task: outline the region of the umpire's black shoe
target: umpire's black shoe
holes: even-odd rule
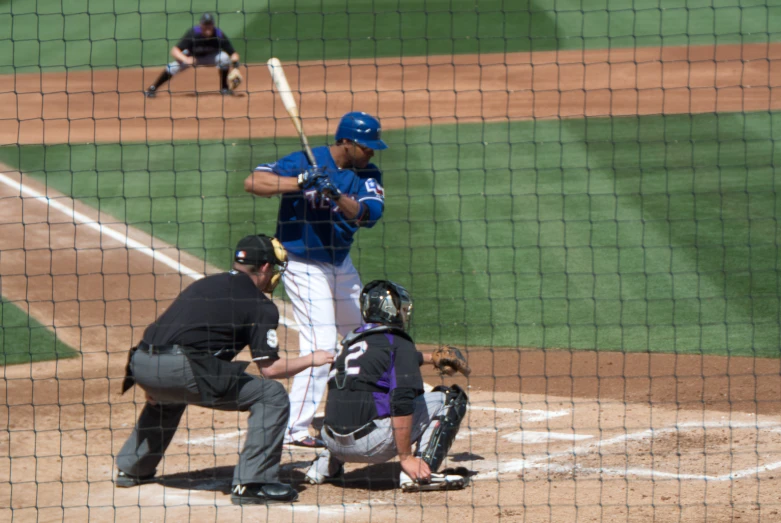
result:
[[[119,471],[114,481],[116,487],[121,488],[126,488],[133,487],[147,483],[150,483],[154,481],[154,474],[147,476],[135,476],[127,474],[121,471]]]
[[[232,96],[234,93],[231,89],[227,88],[222,88],[220,92],[222,95],[227,96]]]
[[[234,505],[253,504],[284,503],[295,502],[298,498],[298,493],[291,485],[280,483],[255,483],[251,484],[235,485],[232,491],[231,500]]]

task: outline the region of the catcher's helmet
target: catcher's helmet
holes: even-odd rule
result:
[[[212,14],[207,12],[208,13],[203,13],[201,17],[200,18],[200,24],[203,25],[213,25],[215,24],[215,20],[213,15]]]
[[[413,306],[410,294],[405,288],[393,282],[385,280],[374,280],[363,287],[361,298],[361,310],[364,323],[375,323],[398,327],[406,331],[408,329]]]
[[[372,116],[364,112],[356,112],[346,113],[342,118],[337,128],[335,136],[336,141],[346,139],[368,148],[375,150],[383,150],[389,148],[381,138],[381,126],[379,121]]]

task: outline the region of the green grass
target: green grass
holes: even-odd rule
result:
[[[13,0],[0,3],[0,74],[69,68],[155,66],[170,61],[169,50],[205,9],[219,14],[219,24],[234,42],[246,62],[263,62],[273,55],[286,60],[527,51],[543,50],[778,41],[781,36],[781,2],[777,0],[665,0],[650,2],[627,0],[430,0],[264,0],[249,2],[242,0],[123,0]]]
[[[52,332],[30,317],[15,305],[9,302],[0,300],[0,366],[37,361],[75,357],[78,353],[58,340]]]
[[[381,156],[387,194],[386,216],[376,229],[360,231],[353,257],[365,281],[386,276],[410,287],[416,302],[414,332],[419,341],[498,346],[555,347],[769,356],[779,356],[779,276],[777,160],[781,151],[781,113],[755,113],[474,124],[421,128],[385,133],[391,148]],[[242,190],[242,180],[255,162],[272,159],[295,147],[293,142],[258,141],[252,144],[101,145],[1,148],[0,159],[63,191],[225,268],[233,245],[243,235],[253,230],[273,232],[278,201],[248,197]]]

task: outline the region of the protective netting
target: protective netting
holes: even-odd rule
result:
[[[0,521],[94,520],[445,521],[774,521],[780,519],[778,471],[781,466],[781,317],[777,173],[781,6],[767,1],[711,0],[611,1],[541,0],[207,1],[11,0],[0,3],[0,356],[3,378],[0,414]],[[263,507],[231,505],[232,474],[247,437],[247,414],[188,406],[150,484],[116,487],[117,457],[146,403],[143,389],[120,395],[128,349],[142,341],[144,330],[193,282],[230,268],[235,244],[248,233],[275,234],[280,198],[253,197],[244,181],[254,169],[300,149],[300,142],[270,79],[266,60],[281,59],[312,146],[333,145],[337,123],[347,111],[365,111],[379,117],[388,149],[373,156],[383,175],[384,215],[375,227],[358,231],[350,255],[363,283],[386,278],[407,287],[415,303],[411,334],[424,354],[442,344],[459,346],[473,367],[470,377],[443,377],[423,366],[425,387],[457,383],[466,389],[471,403],[444,467],[463,467],[472,481],[463,491],[404,493],[399,489],[399,463],[347,464],[344,481],[309,486],[304,476],[317,452],[285,445],[280,478],[300,490],[298,502]],[[171,50],[208,11],[234,48],[189,71]],[[290,359],[299,356],[299,324],[289,297],[279,291],[278,346]],[[244,81],[231,93],[222,93],[220,71],[236,63]],[[323,401],[310,431],[319,436],[323,423]]]

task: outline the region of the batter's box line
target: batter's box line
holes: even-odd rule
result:
[[[667,479],[713,481],[725,481],[744,478],[781,468],[781,461],[740,470],[717,476],[672,473],[643,468],[612,468],[608,467],[586,468],[573,464],[556,464],[551,462],[560,458],[571,458],[577,456],[585,456],[605,447],[629,441],[641,441],[662,434],[699,429],[739,429],[743,428],[766,429],[773,429],[781,427],[779,421],[763,422],[738,422],[729,420],[722,421],[686,422],[667,427],[619,435],[578,446],[570,450],[546,454],[518,460],[513,460],[500,464],[497,468],[481,472],[472,479],[479,480],[498,480],[501,474],[517,473],[527,469],[546,469],[552,472],[571,472],[628,476],[632,475],[654,479]]]
[[[523,423],[532,423],[565,416],[571,412],[568,409],[549,411],[537,409],[508,409],[492,407],[487,407],[480,406],[476,407],[470,406],[469,410],[489,411],[521,413]],[[230,441],[239,438],[244,438],[246,430],[238,430],[236,431],[214,434],[201,437],[189,438],[182,440],[175,440],[176,443],[195,445],[212,445]],[[500,429],[515,428],[522,428],[518,425],[514,425],[502,424],[501,426],[489,427],[485,427],[486,430],[495,430],[497,433]],[[295,451],[299,449],[292,448],[288,448],[287,451]],[[302,451],[310,452],[310,449],[300,449]],[[322,417],[324,413],[319,413],[315,415]]]

